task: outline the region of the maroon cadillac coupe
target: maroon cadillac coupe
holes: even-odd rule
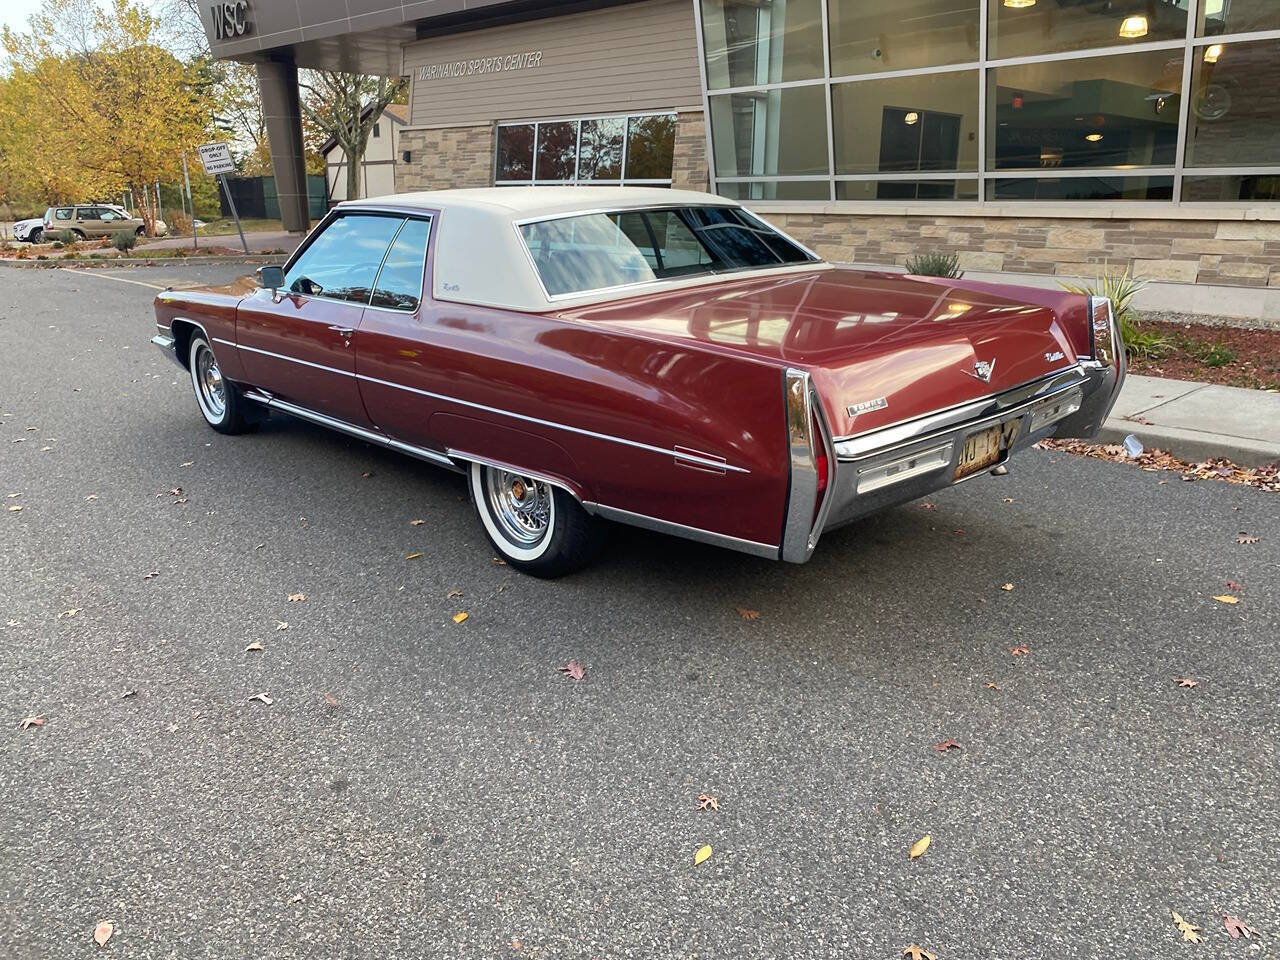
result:
[[[828,263],[732,201],[706,194],[661,189],[536,187],[428,192],[339,204],[285,264],[223,288],[162,292],[156,299],[157,345],[189,371],[199,412],[215,431],[241,433],[274,409],[466,474],[474,506],[488,538],[511,565],[543,577],[570,572],[592,557],[608,520],[632,524],[770,558],[806,562],[825,530],[986,472],[1003,472],[1010,455],[1044,437],[1090,437],[1101,427],[1125,376],[1124,352],[1110,302],[1103,298],[856,269]]]

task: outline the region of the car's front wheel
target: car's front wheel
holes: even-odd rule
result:
[[[544,578],[559,577],[582,568],[594,558],[603,543],[605,531],[603,523],[587,513],[573,497],[562,489],[539,479],[473,462],[470,469],[469,487],[473,504],[489,539],[507,563],[529,574]]]
[[[29,243],[36,244],[41,243],[43,239],[43,228],[37,227],[30,232],[27,239]]]
[[[223,434],[236,434],[251,429],[255,424],[248,414],[248,402],[234,384],[224,379],[216,358],[208,341],[202,333],[192,333],[188,346],[188,367],[199,409],[209,426]]]

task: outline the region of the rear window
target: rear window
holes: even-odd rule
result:
[[[707,206],[600,212],[522,224],[520,230],[548,296],[556,297],[658,280],[766,268],[816,261],[816,258],[744,210],[735,207]]]

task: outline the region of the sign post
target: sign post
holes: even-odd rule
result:
[[[224,142],[216,142],[200,145],[197,149],[206,173],[217,176],[221,184],[237,226],[244,251],[248,255],[249,250],[242,226],[228,185],[224,174],[235,171],[235,167],[228,144]]]
[[[188,204],[192,223],[193,237],[193,250],[198,251],[198,230],[195,224],[194,199],[191,188],[188,168],[184,149],[182,158],[183,172]]]

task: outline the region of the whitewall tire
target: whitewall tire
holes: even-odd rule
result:
[[[224,378],[211,344],[202,331],[193,332],[187,346],[187,364],[198,408],[209,427],[222,433],[234,434],[243,432],[253,426],[246,414],[249,401],[245,400],[236,386]]]

